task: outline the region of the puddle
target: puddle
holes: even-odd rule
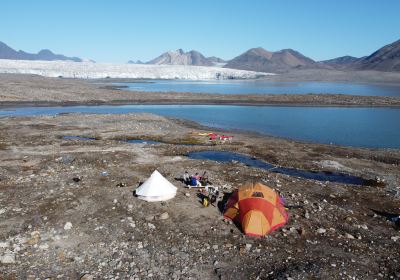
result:
[[[94,141],[98,139],[86,137],[76,136],[63,136],[62,139],[65,140],[72,140],[87,141]]]
[[[201,151],[199,152],[193,152],[186,155],[190,158],[194,159],[213,160],[219,162],[230,162],[235,161],[243,163],[247,166],[264,169],[273,172],[306,179],[310,179],[318,181],[326,182],[326,181],[346,184],[374,186],[374,180],[367,180],[360,177],[335,172],[319,171],[310,171],[292,168],[277,166],[261,160],[237,153],[218,151]]]
[[[147,144],[151,145],[164,144],[162,143],[157,141],[149,140],[135,139],[131,139],[133,140],[127,140],[123,142],[125,142],[135,144]]]

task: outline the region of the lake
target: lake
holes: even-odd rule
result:
[[[296,94],[319,93],[327,93],[331,94],[338,93],[352,95],[377,96],[395,96],[400,97],[400,85],[395,84],[391,85],[359,83],[344,83],[322,82],[274,82],[262,80],[227,80],[205,81],[169,80],[146,80],[132,83],[114,83],[114,85],[121,86],[127,86],[127,90],[150,92],[186,92],[203,93],[226,94],[262,94],[266,93],[275,94]]]
[[[400,148],[400,108],[378,108],[300,107],[247,106],[192,105],[126,105],[124,106],[86,106],[64,107],[37,107],[6,109],[0,109],[0,116],[54,115],[59,113],[76,112],[122,114],[134,112],[145,112],[195,121],[201,124],[217,128],[247,130],[269,135],[299,140],[322,143],[361,147],[382,148]]]

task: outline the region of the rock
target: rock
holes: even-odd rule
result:
[[[159,221],[160,220],[165,220],[169,218],[169,216],[168,212],[165,212],[161,214],[158,216]]]
[[[212,246],[213,250],[218,250],[218,245],[214,245]]]
[[[71,222],[67,222],[64,226],[64,230],[68,230],[72,229],[72,223]]]
[[[297,230],[300,235],[305,235],[306,234],[306,230],[304,228],[300,228]]]
[[[0,210],[0,215],[5,213],[7,211],[5,210],[7,209],[3,208],[1,209]]]
[[[290,227],[289,230],[292,234],[293,233],[297,232],[296,228],[292,227]]]
[[[391,239],[392,241],[397,242],[398,239],[399,241],[400,237],[400,236],[392,236]]]
[[[150,230],[152,230],[156,229],[155,225],[151,223],[148,223],[148,226]]]
[[[39,246],[39,249],[43,250],[47,250],[49,247],[49,245],[47,244],[43,244]]]
[[[306,211],[304,215],[305,218],[308,219],[310,218],[308,211]]]
[[[317,233],[321,234],[326,233],[326,229],[322,228],[319,228],[317,231]]]
[[[80,182],[81,180],[81,178],[79,177],[73,177],[72,180],[76,183]]]
[[[185,195],[186,197],[190,197],[190,193],[185,193]]]
[[[85,274],[79,279],[82,280],[93,280],[94,279],[93,275],[89,274]]]
[[[345,236],[346,238],[350,239],[354,239],[356,238],[352,235],[348,233],[346,233]]]
[[[10,245],[9,244],[8,242],[0,242],[0,248],[6,248]]]
[[[15,255],[12,253],[10,252],[5,254],[1,256],[0,257],[0,263],[5,264],[11,264],[15,263]]]
[[[248,243],[245,245],[246,250],[249,251],[250,251],[250,250],[252,246],[252,244]]]
[[[368,230],[368,229],[367,225],[364,224],[360,226],[362,229],[367,230]]]
[[[148,221],[153,221],[155,217],[153,216],[155,215],[149,215],[145,217],[145,220]]]

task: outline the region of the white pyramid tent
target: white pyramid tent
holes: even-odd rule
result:
[[[160,174],[156,169],[149,178],[140,186],[136,190],[136,194],[138,197],[140,199],[148,201],[163,201],[171,199],[176,195],[177,188]]]

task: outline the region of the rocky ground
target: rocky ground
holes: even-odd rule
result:
[[[106,104],[110,105],[127,104],[212,104],[235,105],[266,105],[315,106],[367,106],[383,106],[400,107],[400,97],[366,96],[360,96],[337,94],[247,94],[220,94],[176,93],[136,92],[124,90],[117,90],[109,83],[117,80],[97,80],[99,81],[74,79],[48,78],[32,75],[0,74],[0,107],[23,106],[49,106],[72,105],[93,105]],[[357,80],[353,72],[345,73],[334,71],[328,75],[323,70],[316,73],[311,71],[292,72],[267,78],[272,81],[307,81],[312,79],[316,80],[337,75],[342,78],[351,79]],[[400,82],[400,75],[393,73],[381,73],[375,76],[368,71],[363,71],[362,81],[370,77],[369,82],[375,82],[374,78],[389,76],[388,80]]]
[[[312,144],[234,132],[234,140],[229,143],[210,143],[207,138],[193,135],[191,131],[208,131],[198,125],[148,114],[102,115],[63,114],[58,116],[7,118],[0,118],[0,279],[152,279],[400,279],[400,233],[395,224],[373,210],[391,213],[400,213],[400,152],[395,150],[378,150],[347,148],[330,145]],[[218,207],[203,207],[198,198],[197,190],[184,188],[183,184],[176,180],[186,170],[192,172],[207,170],[212,183],[228,192],[248,181],[260,181],[280,192],[287,202],[290,219],[286,226],[264,238],[251,238],[244,236],[234,224],[224,221]],[[367,178],[385,178],[386,186],[359,186],[302,179],[246,166],[238,162],[222,163],[205,160],[193,160],[186,157],[185,153],[202,150],[222,150],[240,152],[278,165],[315,170],[337,171]],[[169,201],[152,203],[142,201],[133,196],[133,191],[155,168],[178,187],[177,197]],[[158,145],[126,143],[122,141],[133,137],[164,142]],[[92,141],[68,140],[62,138],[67,135],[96,138]]]

